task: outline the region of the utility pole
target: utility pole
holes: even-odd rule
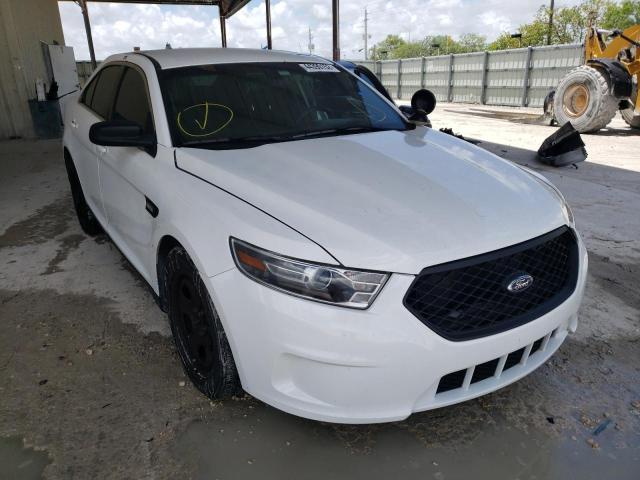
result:
[[[271,15],[270,0],[265,0],[266,14],[266,19],[267,41],[267,49],[271,50],[272,48],[272,42],[271,19]]]
[[[550,0],[550,8],[549,21],[547,39],[547,45],[551,45],[552,41],[553,22],[554,8],[554,0]]]
[[[368,60],[368,16],[367,7],[365,7],[364,12],[364,57],[365,61]]]
[[[335,62],[340,60],[340,43],[339,20],[339,0],[332,0],[332,54],[333,52],[332,58]]]
[[[311,29],[309,25],[308,32],[308,46],[309,54],[313,54],[314,50],[313,37]]]

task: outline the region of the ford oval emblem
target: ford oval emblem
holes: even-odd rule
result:
[[[522,274],[519,274],[508,283],[507,288],[508,291],[514,293],[519,293],[529,288],[533,284],[534,280],[532,276],[523,272]]]

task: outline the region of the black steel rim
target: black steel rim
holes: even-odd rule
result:
[[[212,329],[206,313],[205,303],[195,287],[193,282],[187,275],[182,275],[174,282],[173,297],[174,313],[175,317],[174,322],[178,341],[185,355],[185,360],[189,368],[195,373],[203,378],[207,378],[213,369],[215,362],[216,349]]]

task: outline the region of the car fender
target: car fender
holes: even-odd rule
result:
[[[237,196],[177,168],[172,179],[175,183],[172,190],[175,194],[158,196],[160,213],[153,232],[148,264],[157,266],[159,249],[163,238],[172,236],[187,251],[201,275],[208,277],[212,277],[235,267],[230,248],[229,239],[234,237],[284,255],[325,264],[339,265],[335,258],[314,242],[287,225]],[[160,293],[157,275],[150,284],[155,292]]]

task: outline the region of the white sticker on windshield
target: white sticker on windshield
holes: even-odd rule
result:
[[[307,63],[303,64],[299,64],[305,71],[313,73],[320,72],[330,72],[332,73],[340,71],[337,68],[330,64],[320,63]]]

